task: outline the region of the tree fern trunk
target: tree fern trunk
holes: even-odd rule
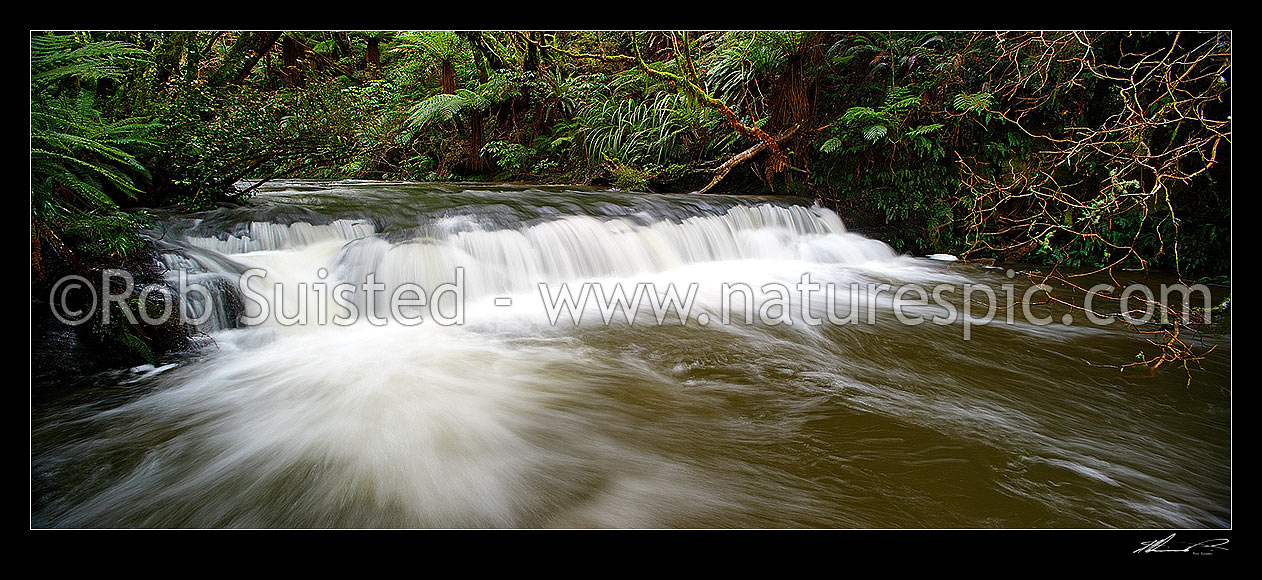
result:
[[[454,94],[456,89],[455,84],[455,75],[454,68],[451,58],[442,59],[441,66],[442,87],[441,89],[443,94]]]
[[[299,60],[303,53],[303,48],[296,39],[286,34],[282,41],[282,59],[283,75],[286,85],[292,87],[300,87],[304,85],[304,72],[300,65]]]
[[[365,54],[366,67],[373,78],[379,77],[381,72],[380,57],[380,39],[376,37],[369,37],[367,40],[367,46]]]
[[[470,121],[471,169],[475,172],[481,172],[486,170],[488,165],[486,160],[482,153],[482,149],[485,143],[484,128],[484,114],[479,108],[470,112]],[[481,52],[474,50],[474,57],[478,81],[485,84],[490,77],[486,67],[486,63]]]
[[[782,69],[769,98],[770,117],[767,129],[773,133],[801,124],[813,114],[814,78],[811,71],[818,63],[822,55],[820,37],[814,33],[807,33],[798,46],[796,51],[790,55]],[[787,149],[793,151],[788,162],[794,166],[804,166],[809,158],[805,140],[809,138],[809,132],[800,132],[787,144]],[[791,171],[786,176],[786,186],[791,186]],[[769,180],[775,176],[769,175]]]
[[[470,153],[471,157],[470,165],[473,172],[481,172],[486,170],[488,165],[481,151],[485,143],[484,130],[484,117],[483,112],[479,110],[475,110],[470,113],[470,143],[471,149]]]

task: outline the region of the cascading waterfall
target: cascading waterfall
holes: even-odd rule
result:
[[[1153,383],[1117,387],[1114,373],[1047,371],[1082,352],[1124,349],[1116,332],[1072,326],[1048,330],[1015,325],[980,328],[972,341],[961,340],[958,326],[906,325],[893,320],[887,298],[869,322],[806,325],[804,317],[850,297],[855,283],[957,283],[1004,278],[981,268],[899,256],[887,244],[848,232],[836,213],[795,200],[632,195],[615,192],[363,184],[322,185],[299,182],[262,190],[255,210],[211,211],[195,219],[172,218],[159,236],[171,282],[204,286],[210,295],[186,298],[214,343],[155,376],[106,378],[99,400],[38,410],[34,433],[35,527],[949,527],[1217,526],[1229,520],[1229,449],[1222,439],[1230,407],[1219,393]],[[547,292],[588,283],[611,285],[697,286],[693,311],[658,325],[634,318],[606,324],[590,304],[580,325],[545,317]],[[785,324],[719,324],[723,284],[745,284],[761,299],[770,283],[792,288],[805,274],[830,287],[795,309],[772,310]],[[461,324],[400,324],[382,300],[369,307],[365,282],[381,283],[381,297],[411,284],[425,292],[459,287],[460,297],[433,298],[440,312],[463,300]],[[344,306],[321,285],[351,285],[345,301],[364,315],[342,324],[313,323],[314,313]],[[244,325],[251,297],[277,297],[272,318]],[[1198,410],[1192,417],[1160,402],[1172,392]],[[1204,381],[1223,381],[1225,370],[1211,364]]]
[[[832,264],[858,264],[893,261],[897,256],[887,244],[847,232],[837,215],[815,206],[736,205],[722,214],[638,223],[630,219],[569,216],[520,228],[485,229],[469,218],[448,218],[401,235],[375,236],[372,224],[361,220],[336,220],[326,225],[250,222],[247,234],[212,237],[186,236],[183,253],[173,251],[162,255],[175,284],[179,273],[195,275],[192,281],[216,288],[215,299],[207,304],[194,294],[193,312],[214,311],[202,330],[212,331],[231,327],[224,294],[241,291],[231,283],[252,267],[267,271],[260,295],[271,297],[276,285],[363,283],[369,279],[383,284],[382,296],[389,296],[404,283],[431,289],[452,281],[457,268],[465,271],[464,299],[473,300],[490,295],[532,293],[538,284],[606,278],[619,279],[671,271],[692,264],[754,260],[804,261]],[[362,291],[355,302],[358,310],[366,307]],[[389,306],[381,303],[373,314],[384,315]],[[334,274],[317,277],[320,269]],[[291,304],[299,302],[291,293]]]

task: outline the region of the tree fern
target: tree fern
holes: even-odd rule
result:
[[[31,40],[31,127],[30,138],[32,222],[33,243],[43,240],[62,253],[74,251],[62,240],[62,233],[85,241],[80,245],[92,252],[124,255],[139,242],[132,236],[137,222],[118,211],[117,196],[133,197],[141,191],[133,179],[149,175],[134,153],[156,146],[150,133],[157,126],[140,119],[105,120],[95,106],[91,91],[81,90],[83,85],[104,79],[122,80],[131,72],[127,67],[146,62],[147,52],[121,42],[92,41],[87,35],[34,35]],[[41,254],[33,248],[33,267],[41,268],[34,258]]]
[[[93,41],[85,34],[68,35],[32,35],[31,40],[31,75],[32,95],[38,94],[69,79],[81,82],[95,82],[102,79],[120,80],[126,77],[133,68],[149,62],[149,55],[145,50],[129,44],[115,41]]]
[[[447,122],[466,110],[485,110],[519,93],[518,87],[502,75],[496,74],[489,77],[486,82],[477,84],[472,88],[461,88],[452,93],[439,93],[424,99],[411,108],[407,121],[409,125],[419,130],[433,123]]]
[[[795,31],[733,31],[704,36],[702,41],[717,45],[700,61],[706,72],[704,81],[714,96],[723,100],[739,113],[743,112],[752,116],[760,113],[749,110],[761,99],[753,98],[760,90],[759,79],[777,73],[784,65],[791,54],[798,49],[804,38],[804,33]]]
[[[907,143],[920,154],[936,157],[942,148],[926,136],[936,132],[946,125],[939,123],[925,124],[906,129],[911,118],[916,114],[922,103],[917,92],[920,88],[914,84],[900,87],[892,87],[886,94],[879,108],[861,106],[848,108],[836,122],[853,143],[861,144],[855,149],[861,149],[868,144],[873,144],[884,139],[893,144]],[[843,149],[845,144],[841,136],[835,136],[826,143],[827,147],[821,147],[821,152],[828,153]]]

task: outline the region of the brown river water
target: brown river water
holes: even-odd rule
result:
[[[210,290],[186,299],[201,332],[197,351],[152,365],[94,375],[89,387],[35,400],[32,409],[32,527],[257,528],[1225,528],[1231,526],[1231,335],[1185,331],[1184,340],[1209,356],[1189,368],[1116,369],[1158,351],[1124,323],[1097,324],[1061,305],[1036,305],[1028,315],[1000,308],[988,322],[981,287],[1020,298],[1033,284],[1024,272],[897,254],[885,244],[847,231],[842,217],[802,199],[632,194],[581,188],[295,181],[264,187],[248,206],[168,218],[150,234],[162,244],[169,280]],[[623,305],[600,302],[622,291]],[[1051,282],[1053,295],[1077,299]],[[1217,305],[1229,289],[1212,288]]]

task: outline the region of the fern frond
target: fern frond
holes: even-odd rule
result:
[[[886,136],[887,132],[887,128],[883,125],[877,124],[870,125],[863,130],[863,135],[866,140],[874,142]]]
[[[961,93],[955,96],[953,100],[953,106],[958,110],[965,112],[971,112],[978,113],[988,111],[994,103],[992,94],[985,92],[971,94],[965,93]]]
[[[134,197],[134,193],[140,193],[139,189],[135,187],[129,178],[103,164],[87,162],[68,155],[34,148],[31,152],[32,163],[48,161],[60,162],[69,167],[77,168],[82,172],[99,175],[130,196]]]
[[[445,122],[455,117],[467,104],[466,99],[459,94],[449,94],[441,93],[432,96],[420,102],[411,109],[407,123],[416,128],[423,128],[427,125],[434,122]]]
[[[150,61],[150,54],[142,48],[118,41],[92,41],[85,35],[37,35],[31,37],[31,82],[33,94],[37,94],[67,79],[94,82],[105,78],[119,80],[123,79],[137,67]]]
[[[907,136],[913,137],[925,135],[936,131],[940,129],[945,125],[941,124],[931,124],[916,127],[906,132]]]
[[[842,147],[845,144],[842,140],[836,137],[832,137],[824,142],[820,147],[820,151],[826,154],[831,153]]]

